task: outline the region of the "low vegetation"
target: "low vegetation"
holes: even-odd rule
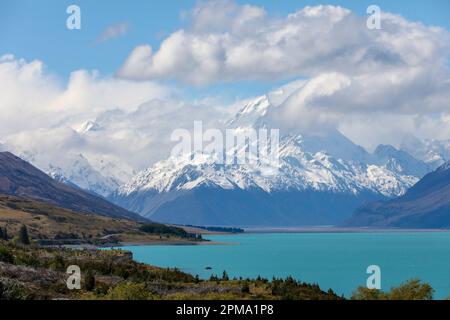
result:
[[[384,292],[380,290],[374,289],[369,289],[365,287],[360,287],[353,293],[352,298],[354,300],[432,300],[434,291],[430,285],[426,283],[422,283],[420,279],[414,279],[402,284],[398,287],[393,288],[388,292]]]
[[[256,279],[232,279],[224,272],[221,277],[213,276],[207,280],[203,280],[175,269],[163,269],[135,262],[129,252],[118,250],[78,250],[59,248],[40,247],[35,245],[25,245],[1,240],[0,245],[0,299],[92,299],[117,300],[130,299],[134,300],[147,299],[236,299],[343,299],[331,291],[325,292],[321,290],[319,286],[302,283],[290,278],[269,280],[260,278]],[[69,290],[66,285],[67,276],[66,269],[72,265],[78,265],[82,271],[82,283],[81,290]]]

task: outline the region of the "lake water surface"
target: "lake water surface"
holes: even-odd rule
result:
[[[367,277],[366,270],[369,265],[377,265],[381,267],[382,275],[382,287],[387,290],[391,287],[413,278],[419,278],[431,284],[436,291],[435,298],[441,299],[450,296],[450,232],[404,232],[400,233],[265,233],[230,235],[216,235],[206,237],[212,241],[232,243],[225,245],[169,246],[135,246],[123,248],[133,252],[135,260],[162,267],[176,267],[186,272],[206,278],[213,274],[221,276],[224,269],[232,277],[254,278],[259,275],[267,278],[292,276],[302,281],[319,284],[325,290],[331,288],[337,293],[348,297],[357,286],[365,285]],[[209,266],[213,270],[205,270]]]

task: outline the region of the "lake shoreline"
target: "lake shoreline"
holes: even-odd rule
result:
[[[389,228],[385,229],[365,228],[351,228],[329,227],[294,227],[290,228],[274,227],[268,227],[266,228],[242,228],[246,231],[242,233],[216,233],[204,234],[207,236],[221,235],[222,236],[248,235],[257,234],[353,234],[367,234],[390,233],[394,234],[399,233],[449,233],[450,229],[397,229]],[[177,246],[181,247],[186,246],[234,246],[240,244],[235,242],[213,241],[204,240],[202,241],[168,240],[157,241],[151,240],[153,241],[127,241],[116,243],[107,243],[99,245],[86,243],[54,245],[44,245],[44,247],[62,247],[76,249],[118,248],[126,247],[159,246]]]
[[[255,228],[249,227],[251,228],[244,228],[246,234],[271,233],[433,233],[450,232],[450,229],[411,229],[389,228],[356,228],[334,227],[253,227]]]

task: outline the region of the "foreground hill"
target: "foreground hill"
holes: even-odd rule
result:
[[[413,228],[450,228],[450,162],[447,162],[435,171],[427,175],[415,185],[403,196],[387,202],[378,202],[370,203],[359,208],[355,213],[353,217],[349,220],[348,225],[353,226],[386,227]]]
[[[123,218],[141,221],[146,220],[139,215],[112,204],[104,199],[68,185],[58,182],[30,164],[9,152],[0,152],[0,194],[10,195],[43,201],[57,206],[78,212],[83,212],[118,218]]]
[[[18,234],[21,226],[25,225],[32,240],[42,244],[54,245],[59,244],[90,244],[97,245],[121,243],[192,243],[198,241],[193,236],[180,228],[167,226],[155,223],[142,223],[126,219],[119,219],[85,213],[80,213],[50,205],[44,202],[19,198],[0,194],[0,228],[6,230],[10,238]]]
[[[172,300],[205,299],[232,299],[236,300],[263,299],[337,300],[342,298],[338,296],[331,290],[325,292],[317,285],[303,283],[290,278],[284,280],[280,279],[234,280],[229,279],[225,272],[222,277],[213,277],[209,280],[201,280],[194,276],[176,270],[164,269],[142,264],[133,261],[131,253],[118,250],[113,251],[101,250],[73,250],[14,245],[0,240],[0,300],[45,299],[84,299],[129,300],[164,299]],[[74,264],[79,266],[82,271],[82,290],[68,290],[65,282],[68,276],[66,273],[67,267]]]
[[[344,300],[330,289],[326,292],[316,284],[303,283],[292,278],[267,280],[259,277],[255,279],[230,279],[225,271],[221,276],[213,276],[207,281],[175,269],[164,269],[135,262],[130,252],[118,250],[78,250],[15,245],[11,243],[0,240],[0,300],[51,299],[120,300],[205,300],[209,299],[224,300]],[[433,298],[433,289],[427,284],[415,279],[386,292],[359,287],[351,298],[359,300],[429,300]],[[66,284],[67,276],[67,267],[74,264],[79,266],[82,271],[80,290],[69,290]]]

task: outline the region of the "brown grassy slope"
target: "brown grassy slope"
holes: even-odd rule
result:
[[[56,240],[60,241],[69,239],[79,241],[80,243],[117,242],[128,242],[145,243],[179,241],[187,241],[179,237],[145,233],[140,230],[141,223],[125,219],[120,219],[112,218],[90,214],[80,213],[57,207],[39,201],[26,199],[5,195],[0,195],[0,227],[6,227],[10,236],[17,235],[19,229],[22,225],[26,225],[32,239],[41,240]]]
[[[9,152],[0,152],[0,194],[4,194],[9,195],[46,202],[52,205],[65,208],[72,211],[89,213],[116,218],[126,218],[143,222],[147,221],[143,217],[136,213],[128,211],[107,201],[100,197],[87,192],[56,181],[34,166]]]

